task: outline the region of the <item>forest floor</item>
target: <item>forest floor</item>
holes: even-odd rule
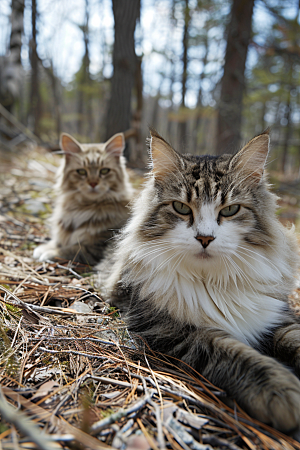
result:
[[[0,449],[107,449],[111,448],[132,450],[163,449],[192,449],[199,450],[224,449],[234,450],[241,449],[300,449],[300,443],[250,418],[236,406],[232,409],[223,403],[224,393],[191,370],[179,369],[164,360],[163,355],[155,354],[146,348],[143,352],[137,349],[118,313],[102,301],[101,294],[95,287],[94,274],[89,267],[64,261],[58,263],[34,261],[31,254],[36,245],[44,242],[49,233],[45,220],[51,214],[54,175],[60,159],[41,148],[33,149],[28,148],[17,154],[0,153],[0,386]],[[292,220],[298,225],[298,205],[300,197],[300,184],[280,181],[276,188],[284,195],[279,207],[282,221]],[[298,310],[300,290],[296,290],[291,299],[293,306]],[[132,171],[134,183],[139,184],[141,178]]]

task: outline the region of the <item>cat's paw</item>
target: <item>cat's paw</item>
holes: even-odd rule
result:
[[[249,411],[251,415],[261,421],[270,425],[276,429],[286,433],[290,433],[297,430],[300,430],[300,381],[287,369],[283,368],[274,376],[273,380],[270,380],[264,387],[263,386],[259,395],[253,395],[249,403],[250,409]]]
[[[33,256],[33,257],[39,261],[54,260],[58,257],[58,253],[57,250],[54,245],[50,242],[46,244],[43,244],[34,249]]]

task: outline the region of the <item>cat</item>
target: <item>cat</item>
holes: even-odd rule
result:
[[[95,265],[100,261],[115,231],[120,229],[125,223],[128,218],[129,210],[126,205],[131,201],[134,192],[125,167],[125,160],[122,155],[125,145],[123,132],[115,135],[105,143],[91,144],[80,144],[70,135],[64,132],[61,136],[60,146],[64,153],[64,160],[58,172],[58,178],[56,187],[57,197],[53,215],[51,219],[52,229],[52,238],[48,243],[41,245],[34,250],[34,257],[40,261],[60,259],[68,259],[90,265]]]
[[[149,178],[139,196],[133,203],[131,218],[119,236],[113,270],[106,284],[106,295],[110,303],[124,311],[129,331],[141,336],[153,350],[161,352],[189,364],[216,386],[225,390],[230,399],[234,399],[249,415],[286,433],[291,433],[300,428],[300,351],[300,323],[288,306],[288,295],[293,290],[298,263],[297,244],[294,230],[283,227],[276,216],[276,196],[270,191],[264,171],[269,149],[269,133],[265,132],[255,137],[235,155],[197,156],[177,153],[155,130],[151,130],[150,149],[152,168]]]

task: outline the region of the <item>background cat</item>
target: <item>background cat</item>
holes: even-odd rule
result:
[[[58,172],[58,178],[56,186],[57,194],[56,203],[51,221],[52,229],[52,237],[51,241],[38,247],[34,251],[34,257],[42,261],[49,259],[61,258],[73,260],[92,265],[96,264],[103,257],[103,252],[114,232],[124,225],[128,217],[129,211],[126,204],[132,199],[133,191],[125,166],[125,160],[122,154],[125,146],[124,135],[120,133],[115,135],[105,143],[93,144],[79,144],[73,137],[64,133],[61,137],[61,148],[65,154],[64,160]]]
[[[296,374],[300,376],[300,327],[288,306],[288,295],[293,288],[298,259],[295,234],[281,225],[276,216],[276,196],[270,192],[263,172],[268,153],[269,137],[267,132],[257,136],[235,155],[224,155],[219,157],[180,155],[152,129],[151,144],[152,172],[141,194],[134,203],[132,217],[121,234],[116,254],[117,258],[113,272],[107,283],[108,297],[112,304],[126,310],[129,330],[138,334],[154,349],[184,361],[193,367],[235,399],[250,415],[283,431],[290,432],[300,427],[300,381],[281,362],[292,367]]]

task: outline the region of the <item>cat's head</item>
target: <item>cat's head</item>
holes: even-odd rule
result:
[[[115,193],[123,188],[124,177],[126,177],[124,156],[122,156],[125,145],[124,136],[122,132],[115,135],[105,143],[89,144],[81,144],[75,139],[67,133],[62,133],[61,138],[60,145],[65,155],[65,161],[60,179],[60,185],[63,190],[80,194],[84,198],[92,201],[96,201],[111,193]]]
[[[136,230],[142,242],[148,242],[148,251],[152,245],[154,254],[149,251],[149,258],[155,258],[155,248],[160,248],[160,254],[170,258],[170,265],[175,261],[170,252],[197,264],[197,260],[202,266],[211,266],[221,259],[225,261],[239,251],[240,255],[252,248],[254,253],[259,248],[266,248],[272,244],[272,223],[275,222],[276,197],[270,193],[264,175],[264,169],[269,149],[269,136],[267,132],[255,137],[235,155],[205,156],[182,155],[178,153],[155,131],[151,129],[150,153],[152,169],[148,183],[142,196],[142,205],[136,204]],[[145,195],[149,204],[145,208]]]

